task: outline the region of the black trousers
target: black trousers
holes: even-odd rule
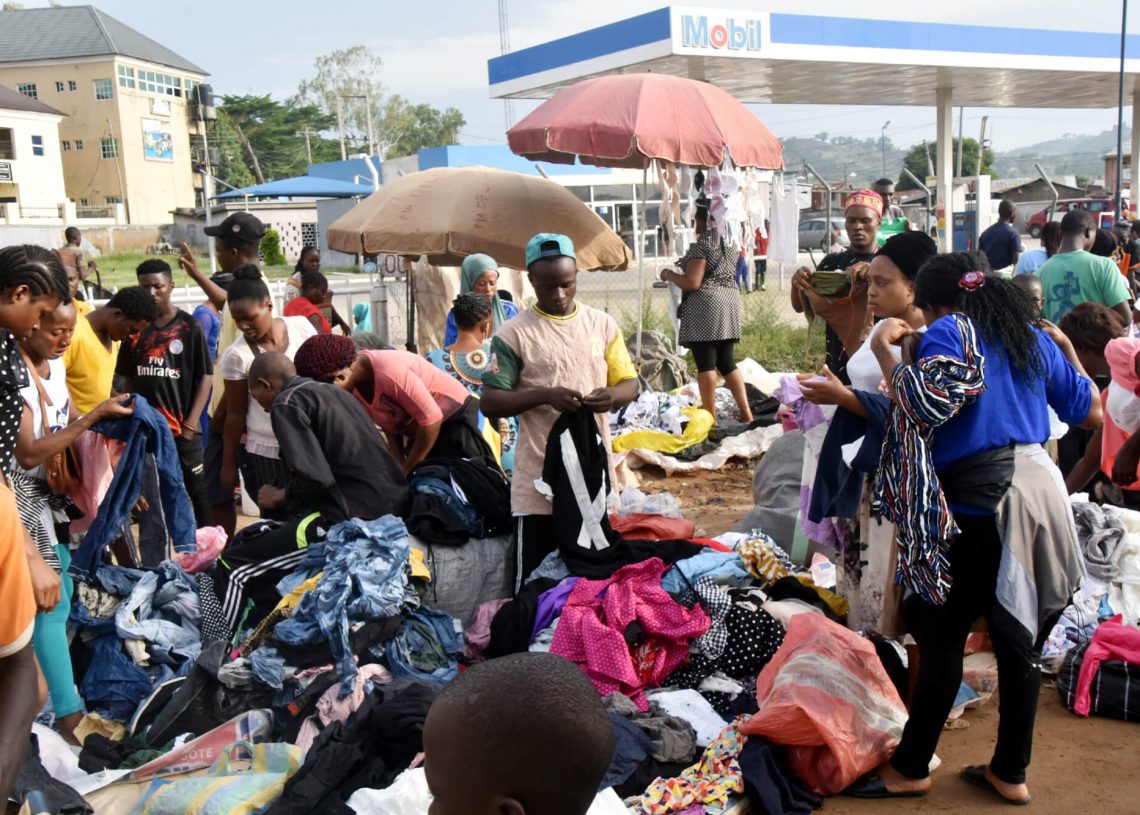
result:
[[[765,286],[767,266],[767,258],[756,258],[754,261],[756,275],[754,288]]]
[[[197,528],[209,527],[213,521],[206,489],[203,445],[198,435],[188,440],[176,435],[175,442],[180,461],[185,487],[191,502]]]
[[[998,665],[999,691],[998,739],[989,765],[998,778],[1010,784],[1024,783],[1030,756],[1041,681],[1040,643],[1027,643],[1024,630],[996,603],[997,576],[1001,555],[1001,544],[994,517],[958,515],[954,516],[961,532],[951,546],[949,557],[953,583],[943,606],[935,606],[913,597],[907,607],[908,622],[919,648],[920,666],[908,721],[891,765],[908,778],[927,778],[929,764],[962,681],[964,645],[975,620],[985,617]]]
[[[516,571],[514,584],[516,592],[520,589],[522,584],[541,563],[545,557],[557,548],[553,515],[525,515],[518,518],[515,567]]]

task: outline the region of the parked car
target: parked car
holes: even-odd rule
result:
[[[1083,209],[1088,211],[1092,214],[1098,225],[1110,229],[1116,221],[1114,202],[1112,198],[1080,198],[1078,199],[1062,199],[1057,202],[1053,220],[1061,220],[1067,212],[1076,209]],[[1043,227],[1050,217],[1050,207],[1046,207],[1030,216],[1026,223],[1027,230],[1031,237],[1039,238]]]
[[[826,218],[820,217],[802,220],[799,225],[798,244],[800,250],[819,250],[828,251],[833,243],[837,242],[845,248],[850,244],[845,227],[845,220],[841,218],[832,218],[833,231],[838,232],[838,235],[829,237],[826,233]]]

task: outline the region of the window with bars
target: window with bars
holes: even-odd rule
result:
[[[66,152],[71,150],[72,144],[70,140],[61,140],[61,147],[62,151]]]
[[[15,156],[13,130],[9,128],[0,128],[0,160],[14,160]]]
[[[45,153],[43,137],[39,135],[32,135],[31,137],[32,149],[33,156],[44,156]]]
[[[118,79],[120,87],[130,88],[132,89],[136,87],[135,80],[135,74],[134,69],[129,67],[120,65],[118,68]]]
[[[116,195],[112,196],[108,195],[110,196],[105,196],[105,204],[110,205],[122,204],[123,200],[121,196]]]
[[[68,80],[68,91],[73,92],[77,90],[77,82],[73,80]]]
[[[17,88],[18,92],[33,99],[38,99],[37,85],[34,83],[18,83]]]
[[[65,85],[63,81],[56,81],[55,84],[56,91],[62,93],[65,89]]]
[[[94,84],[95,98],[98,100],[108,100],[113,99],[114,93],[114,82],[110,79],[95,79]]]
[[[75,150],[80,151],[84,150],[83,141],[77,138],[74,143]]]
[[[119,155],[119,144],[117,139],[113,137],[105,137],[100,140],[100,145],[101,157],[105,159],[117,158]]]
[[[300,228],[302,246],[311,245],[318,246],[318,225],[315,223],[301,223]]]

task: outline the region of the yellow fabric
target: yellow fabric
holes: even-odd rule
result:
[[[412,578],[421,578],[429,583],[431,580],[431,574],[426,564],[424,553],[418,549],[412,548],[410,552],[409,564]]]
[[[825,588],[816,586],[810,574],[796,574],[796,579],[803,584],[811,588],[818,593],[823,601],[837,617],[844,618],[848,615],[849,607],[849,603],[847,599]]]
[[[102,718],[98,713],[87,713],[74,730],[76,739],[82,744],[89,735],[96,734],[102,735],[112,741],[122,740],[126,735],[126,728],[121,723]]]
[[[93,307],[89,302],[80,300],[73,300],[73,301],[78,317],[84,317],[93,311]]]
[[[502,462],[501,442],[501,438],[496,428],[496,423],[489,420],[484,420],[481,434],[483,438],[487,443],[497,463],[501,466]]]
[[[80,414],[88,414],[111,395],[116,361],[119,347],[119,342],[112,342],[110,350],[106,349],[91,327],[88,319],[85,315],[77,320],[71,344],[62,356],[67,376],[67,384],[73,403]]]
[[[627,347],[622,337],[619,333],[610,343],[605,353],[605,360],[607,364],[607,386],[612,387],[624,381],[637,378],[637,372],[629,355]]]
[[[298,585],[290,594],[285,596],[277,605],[275,609],[295,609],[299,603],[303,595],[316,588],[324,572],[322,572]]]
[[[682,415],[689,419],[683,434],[679,436],[661,431],[641,430],[623,434],[612,442],[613,452],[623,452],[635,449],[646,449],[673,455],[706,440],[715,422],[713,415],[702,408],[688,407],[681,410]]]

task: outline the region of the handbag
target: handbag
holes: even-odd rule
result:
[[[51,492],[58,496],[69,496],[81,486],[82,479],[79,458],[72,444],[52,456],[44,464],[45,479]],[[44,438],[52,433],[48,421],[47,407],[52,405],[36,368],[24,353],[26,365],[36,386],[39,398],[41,423]]]

